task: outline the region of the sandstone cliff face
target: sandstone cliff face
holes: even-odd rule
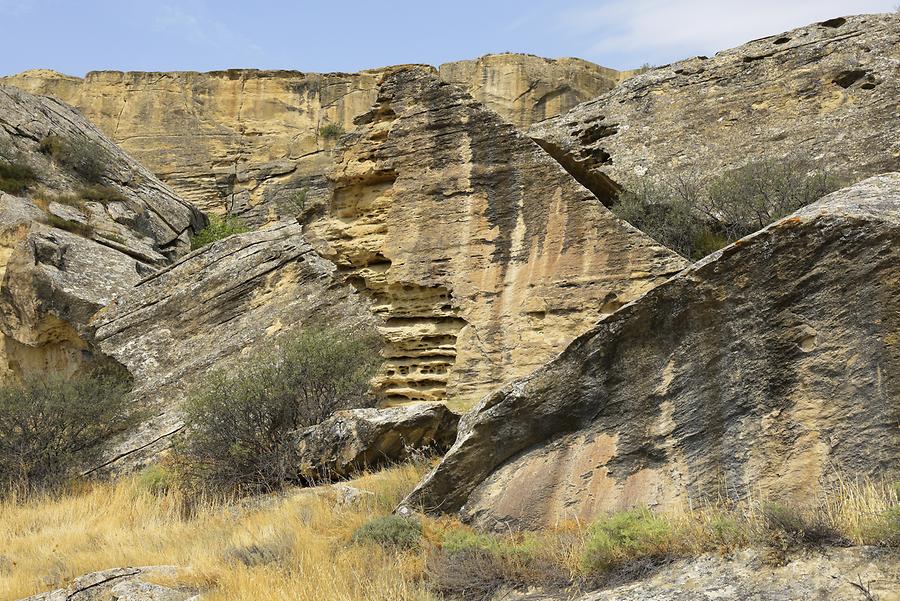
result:
[[[353,288],[335,279],[335,265],[317,255],[303,239],[299,225],[280,224],[260,231],[233,236],[197,250],[171,266],[141,280],[95,315],[90,325],[94,330],[97,347],[130,370],[136,384],[133,396],[154,412],[140,430],[129,434],[107,460],[118,467],[139,463],[168,446],[168,437],[181,428],[180,405],[189,389],[210,369],[233,367],[243,354],[269,342],[273,336],[308,322],[312,317],[351,327],[374,322],[370,313]]]
[[[500,384],[540,366],[603,315],[636,298],[686,264],[682,259],[616,218],[529,139],[457,87],[439,81],[429,69],[413,68],[386,75],[372,110],[360,117],[358,130],[343,139],[331,178],[333,191],[328,203],[307,208],[305,234],[318,252],[336,263],[344,276],[373,301],[373,311],[385,320],[386,363],[375,384],[389,401],[476,399]]]
[[[439,76],[444,81],[458,85],[506,120],[520,128],[526,128],[534,123],[563,114],[578,104],[596,97],[612,89],[630,74],[601,66],[576,58],[548,59],[531,55],[506,53],[487,55],[476,59],[443,64],[439,68]]]
[[[71,372],[92,358],[87,323],[92,313],[147,274],[189,251],[189,235],[204,224],[202,216],[170,191],[149,172],[127,156],[71,108],[49,98],[32,96],[13,88],[0,86],[0,159],[6,164],[13,163],[31,168],[34,179],[16,196],[0,192],[0,378],[49,371]],[[80,174],[38,148],[50,134],[79,148],[89,148],[101,170],[93,186],[102,185],[103,201],[83,196],[86,183]]]
[[[900,436],[896,428],[900,381],[900,309],[896,296],[900,277],[900,173],[870,179],[836,193],[704,259],[598,323],[543,368],[489,396],[463,418],[458,439],[441,463],[405,501],[409,506],[446,511],[461,509],[464,517],[486,528],[537,527],[568,519],[590,520],[596,514],[637,505],[664,508],[709,495],[776,497],[801,504],[838,473],[891,478],[897,471]]]
[[[331,163],[335,138],[323,134],[322,127],[330,124],[350,132],[355,117],[369,110],[376,97],[376,83],[390,68],[350,74],[339,73],[323,74],[282,71],[236,70],[205,73],[92,72],[82,79],[44,70],[30,71],[0,80],[33,93],[51,95],[78,108],[86,117],[184,197],[203,211],[230,211],[256,226],[293,211],[293,199],[301,189],[314,201],[327,193],[323,176]],[[441,66],[442,77],[459,84],[511,121],[524,127],[541,118],[554,116],[613,87],[619,72],[576,59],[545,60],[534,56],[506,54]]]
[[[644,176],[690,174],[713,175],[755,160],[791,156],[817,160],[830,170],[843,172],[853,180],[900,169],[900,122],[897,105],[900,89],[900,14],[839,18],[754,41],[710,58],[698,57],[658,68],[625,81],[620,87],[561,116],[532,127],[529,134],[560,161],[581,182],[601,197],[612,194],[617,184],[626,184]]]

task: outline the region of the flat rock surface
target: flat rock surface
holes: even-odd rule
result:
[[[408,506],[461,511],[464,518],[484,528],[534,528],[576,518],[582,524],[600,513],[640,505],[663,509],[694,500],[716,496],[770,498],[801,504],[840,474],[891,479],[897,475],[900,434],[896,429],[897,402],[900,397],[900,308],[900,174],[886,174],[841,190],[710,256],[597,323],[546,366],[488,396],[461,420],[457,442],[405,502]]]

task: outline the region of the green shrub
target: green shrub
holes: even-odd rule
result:
[[[338,123],[327,122],[319,128],[319,134],[326,140],[336,140],[344,134],[344,129],[342,125]]]
[[[107,151],[97,143],[87,139],[76,141],[51,134],[42,140],[38,150],[50,156],[59,163],[90,183],[99,183],[106,171],[106,164],[109,159]]]
[[[107,204],[111,202],[125,202],[127,199],[117,190],[110,186],[96,184],[80,187],[77,194],[85,200],[99,202],[103,204]]]
[[[209,216],[209,222],[206,227],[191,238],[191,245],[192,249],[197,249],[232,235],[243,233],[249,231],[242,221],[238,218],[227,215],[223,217],[214,214]]]
[[[21,384],[9,383],[0,386],[0,484],[5,492],[14,489],[25,492],[59,485],[79,465],[101,453],[104,443],[112,434],[125,428],[138,417],[127,397],[130,387],[130,379],[123,368],[108,367],[95,370],[89,374],[69,377],[45,374],[27,379]]]
[[[0,159],[0,190],[12,194],[16,195],[20,194],[32,185],[36,179],[36,174],[30,166],[21,161],[14,161],[10,162]]]
[[[777,161],[754,162],[710,179],[686,175],[670,177],[644,178],[621,193],[612,208],[613,212],[662,244],[695,261],[740,238],[750,234],[839,188],[845,182],[841,178],[804,159],[785,159]]]
[[[144,468],[136,477],[136,482],[139,489],[144,490],[154,495],[162,496],[175,489],[177,484],[177,478],[173,472],[160,464],[151,464]]]
[[[199,387],[192,391],[185,405],[185,435],[176,447],[176,459],[186,483],[221,492],[255,492],[276,489],[296,478],[297,459],[292,431],[323,421],[337,410],[374,404],[368,392],[369,381],[379,365],[379,337],[373,332],[312,326],[277,340],[274,348],[247,358],[238,369],[212,371]]]
[[[672,527],[664,520],[645,509],[637,509],[618,513],[594,523],[588,530],[582,558],[583,568],[589,573],[605,572],[622,566],[628,562],[645,558],[662,558],[668,555],[671,540],[674,535]]]
[[[352,542],[357,543],[374,543],[386,547],[401,549],[413,549],[419,546],[422,535],[422,524],[414,518],[407,518],[396,515],[388,515],[367,522],[356,529],[352,536]]]
[[[537,547],[537,540],[527,537],[520,540],[508,540],[485,534],[475,533],[464,530],[449,530],[443,537],[441,548],[451,555],[476,551],[489,553],[502,558],[524,560],[532,559],[536,555]]]

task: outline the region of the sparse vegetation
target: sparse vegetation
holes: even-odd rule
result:
[[[358,527],[352,535],[352,541],[358,544],[372,543],[387,547],[392,547],[402,549],[413,549],[419,546],[422,535],[422,524],[415,518],[407,518],[397,515],[388,515],[371,520]]]
[[[620,195],[612,209],[615,214],[648,234],[662,244],[689,258],[696,260],[740,238],[756,231],[839,188],[844,184],[842,178],[804,159],[786,159],[779,161],[763,161],[751,163],[708,180],[698,176],[683,175],[666,178],[645,178],[631,185]]]
[[[11,161],[0,159],[0,190],[12,194],[16,195],[20,194],[29,188],[36,180],[36,175],[33,169],[23,161],[19,160]]]
[[[282,203],[280,208],[282,212],[293,217],[297,217],[303,214],[307,206],[308,196],[308,192],[307,188],[301,188],[292,194],[287,200]]]
[[[332,122],[325,122],[319,129],[319,133],[322,138],[326,140],[334,141],[341,137],[344,133],[344,129],[341,124]]]
[[[78,195],[86,201],[93,201],[105,204],[112,202],[125,202],[126,198],[117,190],[110,186],[96,184],[85,186],[78,189]]]
[[[191,238],[191,245],[192,249],[197,249],[232,235],[243,233],[249,231],[245,224],[239,218],[228,215],[220,216],[214,214],[209,216],[209,222],[206,227]]]
[[[42,140],[38,150],[51,157],[60,164],[66,167],[86,181],[93,184],[98,184],[106,173],[106,164],[109,159],[107,151],[97,143],[87,139],[79,140],[73,140],[51,134]]]
[[[97,369],[87,375],[63,376],[43,375],[28,378],[22,383],[6,383],[0,387],[0,494],[14,492],[21,494],[58,486],[71,474],[73,468],[102,450],[102,445],[109,436],[129,425],[136,414],[127,399],[131,384],[123,368],[106,367]]]
[[[222,371],[213,372],[192,395],[185,406],[186,435],[178,448],[178,464],[185,478],[196,486],[221,492],[257,492],[281,488],[296,476],[294,440],[289,434],[299,428],[322,422],[336,410],[369,405],[374,402],[368,393],[368,383],[380,363],[377,334],[363,331],[349,332],[327,327],[309,326],[301,331],[283,336],[272,349],[248,358],[238,370],[230,373]]]
[[[50,225],[86,238],[92,237],[94,233],[93,227],[89,224],[76,221],[68,220],[53,214],[47,214],[47,220]]]

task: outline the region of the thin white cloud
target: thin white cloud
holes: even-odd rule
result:
[[[0,0],[0,13],[7,16],[17,16],[27,14],[34,10],[38,0]]]
[[[245,36],[234,31],[224,23],[218,20],[187,10],[183,7],[170,4],[163,4],[158,7],[153,26],[158,30],[179,36],[192,44],[222,49],[239,47],[255,55],[261,55],[263,51],[261,47],[251,41]]]
[[[872,12],[888,12],[894,9],[897,0],[670,0],[608,0],[599,6],[595,3],[568,10],[560,14],[560,30],[581,38],[587,56],[600,62],[605,55],[633,55],[656,59],[663,57],[672,60],[698,54],[710,54],[754,39],[836,16]]]

